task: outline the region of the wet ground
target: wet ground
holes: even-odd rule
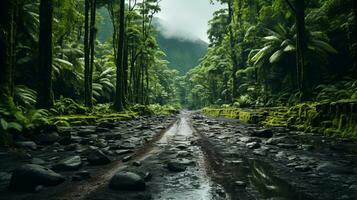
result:
[[[37,145],[36,149],[27,147],[0,151],[0,199],[49,199],[138,200],[142,199],[167,200],[181,200],[260,199],[284,199],[288,200],[323,199],[357,199],[357,145],[352,142],[328,139],[322,136],[292,131],[282,128],[267,129],[253,125],[243,124],[236,120],[204,117],[198,113],[184,112],[177,116],[146,117],[126,122],[121,122],[93,127],[73,127],[61,131],[72,137],[63,144],[63,138],[51,145]],[[27,163],[35,163],[52,169],[65,177],[65,182],[53,187],[36,187],[36,192],[15,192],[8,189],[12,171],[17,167]],[[119,170],[136,173],[145,180],[145,190],[136,191],[130,190],[113,190],[108,187],[110,180]],[[70,156],[80,156],[81,164],[78,169],[62,171],[54,167],[62,159]],[[99,149],[112,161],[98,166],[90,165],[88,153]],[[81,177],[82,173],[90,176]]]

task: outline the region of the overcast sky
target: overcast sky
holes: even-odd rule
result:
[[[208,42],[207,33],[208,26],[208,22],[212,17],[213,12],[223,7],[216,3],[212,5],[209,0],[163,0],[160,4],[162,11],[156,15],[163,21],[165,27],[164,34],[167,37],[176,37],[188,39],[195,39],[199,38],[207,42]]]

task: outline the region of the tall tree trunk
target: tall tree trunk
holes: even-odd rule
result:
[[[89,37],[89,21],[90,5],[90,1],[92,0],[85,0],[85,25],[84,30],[85,28],[84,39],[84,64],[85,62],[84,70],[85,86],[84,97],[85,104],[88,108],[89,107],[91,103],[90,94],[89,75],[90,69],[90,56]]]
[[[305,1],[303,0],[295,0],[296,28],[297,37],[296,42],[296,58],[297,64],[296,62],[297,68],[297,82],[298,88],[303,97],[306,88],[305,85],[305,60],[304,55],[306,51],[307,47],[306,41],[305,24]]]
[[[357,33],[357,1],[355,0],[353,0],[352,10],[354,15],[354,24],[352,34],[354,35],[353,38],[352,50],[353,66],[354,71],[356,71],[357,69],[357,35],[356,37]]]
[[[238,69],[238,60],[235,48],[235,39],[232,26],[233,22],[233,4],[232,0],[229,0],[228,3],[228,13],[229,32],[230,42],[230,51],[233,68],[232,71],[232,78],[233,82],[232,93],[232,103],[238,96],[238,86],[236,73]]]
[[[53,105],[53,101],[52,78],[52,22],[53,8],[53,4],[52,0],[40,0],[40,25],[39,48],[39,78],[38,82],[39,86],[38,91],[38,97],[37,106],[40,108],[51,108]]]
[[[93,74],[94,66],[95,48],[95,41],[96,37],[95,36],[96,32],[95,30],[96,12],[96,0],[92,0],[91,3],[91,14],[90,33],[89,45],[90,47],[90,64],[88,77],[89,87],[89,105],[88,105],[91,109],[93,106],[93,91],[92,87],[93,83]]]
[[[127,97],[128,95],[128,76],[129,54],[128,43],[126,38],[125,40],[124,49],[123,58],[124,56],[123,69],[123,83],[123,91],[124,97]],[[125,98],[124,100],[124,107],[125,105]]]
[[[11,95],[11,90],[13,83],[12,75],[13,63],[13,59],[14,53],[13,49],[14,33],[14,12],[15,2],[11,0],[5,0],[0,2],[0,11],[1,15],[0,22],[0,72],[1,70],[0,77],[0,83],[1,101],[7,101]]]
[[[119,31],[118,44],[117,65],[116,90],[116,94],[115,99],[114,106],[117,111],[123,111],[124,109],[123,103],[125,98],[124,96],[123,89],[123,62],[124,58],[123,51],[124,53],[124,48],[125,22],[124,16],[125,14],[125,0],[120,0],[120,13],[119,24],[120,26]]]

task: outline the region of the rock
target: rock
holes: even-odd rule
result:
[[[298,165],[300,166],[295,166],[295,170],[297,171],[304,172],[310,171],[311,169],[309,166],[305,165]]]
[[[87,159],[89,163],[89,164],[94,165],[105,165],[110,163],[111,161],[101,150],[95,149],[97,150],[92,150],[89,154],[87,158]]]
[[[53,167],[54,170],[63,171],[69,171],[78,170],[82,165],[81,157],[79,156],[73,156],[66,158],[60,161],[56,164]]]
[[[357,191],[357,185],[352,185],[348,188],[351,190],[353,190]]]
[[[74,151],[80,148],[80,145],[76,143],[72,144],[71,144],[64,147],[64,150],[67,151]]]
[[[72,181],[80,181],[90,178],[90,172],[86,171],[81,171],[76,173],[74,174],[76,175],[72,176]]]
[[[270,138],[273,137],[273,131],[270,129],[264,129],[260,130],[257,130],[251,133],[251,136],[256,137],[266,138]]]
[[[34,191],[36,187],[40,185],[45,186],[55,186],[63,182],[65,179],[63,176],[51,170],[39,165],[31,164],[26,164],[14,170],[11,180],[10,185],[10,189],[16,191],[30,192]]]
[[[152,174],[150,172],[146,172],[144,176],[144,180],[147,181],[151,180],[152,178]]]
[[[171,161],[167,163],[167,166],[166,166],[169,171],[174,172],[182,172],[186,170],[186,165],[178,161]]]
[[[33,158],[32,157],[31,164],[42,165],[46,163],[45,161],[39,158],[35,158],[37,157]]]
[[[119,133],[112,132],[114,133],[105,133],[104,136],[106,140],[120,140],[122,137],[123,136]]]
[[[68,145],[72,143],[72,139],[71,132],[67,131],[68,132],[63,132],[61,135],[61,137],[58,142],[59,144],[64,145]]]
[[[246,185],[246,183],[242,181],[235,181],[235,185],[241,187],[245,187]]]
[[[189,152],[185,151],[178,151],[177,153],[177,157],[180,158],[186,158],[191,156],[191,154]]]
[[[132,159],[132,156],[130,154],[129,156],[125,156],[122,160],[124,162],[126,162]]]
[[[108,146],[108,144],[106,140],[104,139],[99,139],[94,142],[94,146],[96,146],[100,148],[104,148]]]
[[[104,122],[100,124],[97,126],[101,128],[112,129],[116,127],[116,124],[108,122]]]
[[[112,178],[109,184],[109,188],[113,190],[129,190],[140,191],[145,190],[146,185],[144,179],[140,176],[137,174],[130,172],[117,172]]]
[[[295,144],[290,144],[280,143],[276,145],[278,146],[278,147],[286,149],[292,149],[297,148],[297,145]]]
[[[188,148],[188,146],[183,144],[178,145],[176,147],[177,149],[184,150]]]
[[[53,132],[51,133],[47,133],[49,134],[44,133],[40,135],[38,139],[39,143],[44,144],[52,144],[59,140],[60,138],[59,134],[57,132]]]
[[[266,144],[271,145],[276,145],[280,143],[284,143],[284,142],[286,139],[286,137],[273,137],[275,138],[271,138],[266,141]]]
[[[120,149],[135,149],[136,145],[135,147],[135,144],[131,143],[125,143],[121,145],[120,144]]]
[[[102,127],[96,127],[95,132],[97,133],[101,133],[110,132],[110,129]]]
[[[58,132],[58,127],[55,125],[46,124],[38,126],[37,127],[35,131],[41,133],[41,134],[43,133]]]
[[[142,165],[143,164],[139,161],[136,161],[132,163],[134,167],[135,166],[138,167]]]
[[[123,155],[128,154],[134,152],[131,150],[117,150],[114,152],[118,155]]]
[[[266,156],[267,154],[266,150],[260,149],[255,149],[253,152],[254,155],[262,156]]]
[[[78,136],[85,137],[95,133],[95,130],[93,129],[85,128],[87,129],[83,129],[78,132]]]
[[[337,164],[330,162],[325,162],[323,163],[318,165],[316,169],[321,172],[336,174],[354,174],[354,172],[351,168],[347,167]]]
[[[241,137],[240,136],[239,141],[246,143],[256,142],[259,143],[261,142],[261,139],[253,137]]]
[[[35,142],[31,141],[20,141],[22,142],[17,142],[15,143],[17,147],[25,148],[27,149],[36,150],[37,148],[37,144]]]
[[[252,143],[247,143],[246,146],[250,149],[256,149],[260,147],[260,144],[256,142],[250,142]]]
[[[314,150],[316,148],[312,145],[301,145],[301,147],[299,147],[303,150],[308,151]]]

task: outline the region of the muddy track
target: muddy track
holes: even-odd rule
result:
[[[93,193],[107,186],[110,180],[116,172],[124,170],[128,167],[127,163],[120,160],[114,162],[107,166],[102,167],[95,176],[86,181],[76,185],[70,184],[66,185],[61,188],[56,188],[56,190],[44,192],[34,196],[33,199],[42,199],[65,200],[82,200],[87,198]],[[147,143],[142,147],[131,154],[131,160],[132,162],[140,160],[147,156],[151,154],[156,142],[158,142],[163,136],[178,120],[172,122],[168,128],[164,129],[154,136],[152,140]]]

